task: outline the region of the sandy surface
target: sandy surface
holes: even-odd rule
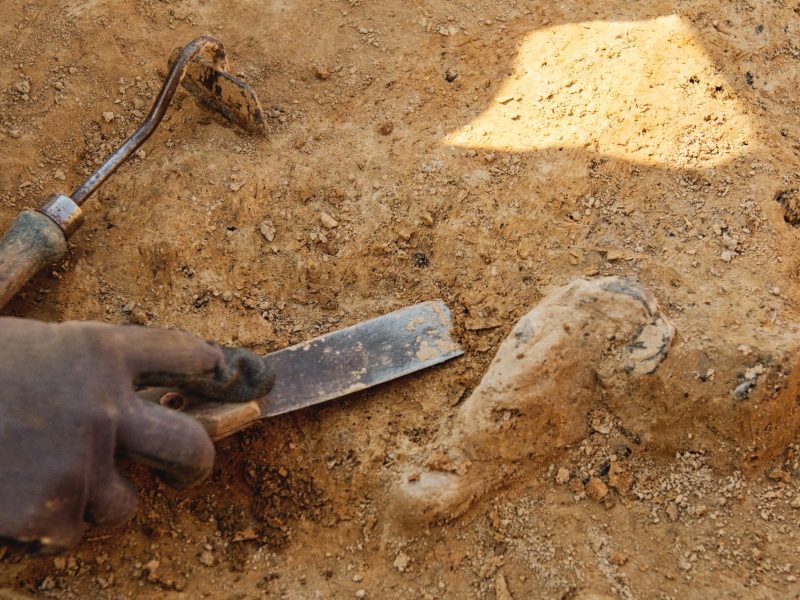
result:
[[[170,50],[205,32],[227,44],[233,70],[256,87],[268,116],[270,136],[252,138],[207,113],[182,91],[162,127],[86,207],[87,220],[65,261],[37,277],[4,313],[49,320],[88,319],[181,328],[212,339],[265,352],[419,301],[443,297],[452,308],[466,354],[448,365],[330,405],[272,419],[218,445],[218,468],[207,484],[177,493],[134,464],[124,468],[143,493],[136,520],[118,530],[90,529],[82,546],[58,558],[2,557],[0,584],[47,598],[355,598],[362,589],[366,598],[792,598],[800,593],[795,527],[800,516],[800,449],[793,445],[798,417],[792,384],[797,315],[800,148],[800,17],[797,2],[459,1],[263,0],[155,2],[5,0],[0,7],[0,228],[54,191],[69,192],[138,124],[160,84]],[[545,463],[518,464],[522,474],[451,522],[414,528],[400,526],[387,506],[400,469],[447,428],[509,330],[552,288],[580,276],[637,277],[653,294],[678,331],[670,359],[675,376],[645,417],[663,425],[644,438],[628,427],[637,417],[610,406],[599,423],[587,415],[586,437]],[[754,396],[735,399],[730,391],[751,380]]]

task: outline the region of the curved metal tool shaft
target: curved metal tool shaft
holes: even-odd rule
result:
[[[144,143],[160,123],[178,87],[181,83],[203,103],[230,121],[250,131],[266,132],[263,113],[255,93],[250,86],[228,74],[223,45],[213,37],[201,36],[175,52],[171,58],[168,75],[145,121],[70,197],[60,193],[54,194],[36,211],[25,211],[19,215],[8,232],[0,240],[0,309],[39,270],[63,256],[67,248],[67,240],[79,227],[83,220],[81,206],[111,174]]]
[[[225,53],[222,43],[210,36],[202,36],[195,39],[182,48],[172,66],[154,104],[142,125],[79,187],[71,195],[72,200],[80,206],[96,191],[101,184],[147,140],[162,120],[177,89],[181,82],[192,59],[208,50],[215,64],[225,60]]]

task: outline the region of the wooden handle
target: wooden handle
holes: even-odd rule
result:
[[[238,403],[224,403],[214,402],[203,399],[187,391],[168,388],[147,388],[136,392],[142,400],[159,403],[166,407],[181,411],[198,420],[212,439],[216,441],[229,436],[245,428],[260,419],[262,414],[259,404],[254,401]]]
[[[60,227],[52,220],[43,214],[33,211],[24,211],[17,216],[10,229],[0,241],[0,309],[24,286],[31,277],[44,267],[65,255],[67,247],[66,237]]]
[[[207,432],[212,440],[216,441],[229,436],[251,425],[261,418],[261,409],[258,403],[254,401],[240,403],[211,403],[201,404],[187,409],[185,413],[197,419]]]

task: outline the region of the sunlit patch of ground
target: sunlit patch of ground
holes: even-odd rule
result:
[[[467,126],[446,136],[446,143],[457,146],[517,152],[549,148],[582,148],[604,155],[640,163],[676,167],[700,168],[712,166],[745,152],[753,129],[744,107],[693,36],[691,29],[679,16],[672,15],[651,20],[631,22],[582,22],[534,31],[523,40],[511,77],[504,82],[489,108]]]

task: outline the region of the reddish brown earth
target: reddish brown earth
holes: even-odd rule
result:
[[[157,90],[171,49],[207,32],[227,44],[233,69],[256,88],[269,117],[270,136],[252,138],[203,111],[182,91],[158,132],[87,206],[87,220],[65,261],[37,277],[4,313],[47,320],[90,319],[186,329],[207,338],[266,352],[416,302],[441,296],[452,307],[466,355],[443,367],[325,406],[269,420],[218,445],[217,471],[202,487],[177,493],[135,464],[124,468],[142,492],[136,520],[116,530],[89,529],[81,546],[58,558],[2,555],[0,586],[52,598],[348,598],[363,590],[365,598],[793,598],[800,594],[795,526],[800,518],[797,375],[800,165],[800,5],[796,1],[596,2],[283,0],[211,2],[5,0],[0,11],[0,228],[54,191],[69,192],[137,125]],[[489,470],[511,464],[515,472],[449,522],[409,525],[395,513],[397,486],[406,470],[449,434],[504,337],[550,290],[578,278],[611,275],[637,279],[651,292],[676,331],[668,356],[651,378],[628,385],[593,366],[611,388],[593,388],[575,441],[482,465]]]

